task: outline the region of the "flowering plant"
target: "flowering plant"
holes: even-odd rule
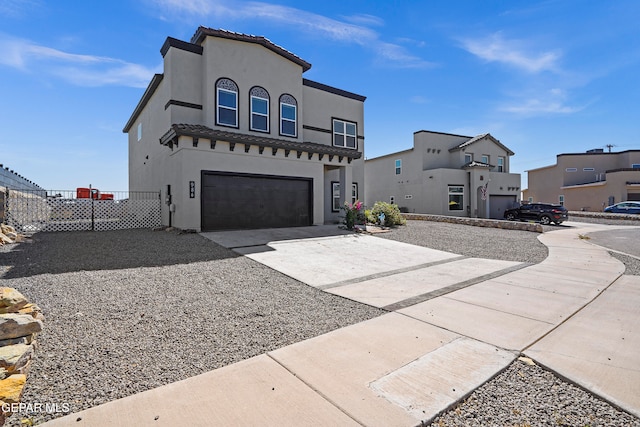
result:
[[[362,202],[357,199],[354,203],[350,203],[346,201],[341,209],[345,210],[344,224],[348,230],[353,230],[354,226],[356,222],[360,223],[364,223],[364,217],[363,208],[364,206]]]

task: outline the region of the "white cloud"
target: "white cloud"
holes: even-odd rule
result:
[[[354,24],[372,26],[384,26],[384,20],[376,16],[367,14],[356,14],[358,15],[345,16],[341,17],[345,20]]]
[[[37,44],[26,40],[15,38],[0,34],[0,50],[4,54],[0,56],[0,64],[28,72],[33,69],[37,69],[41,73],[49,73],[69,82],[81,86],[97,86],[112,85],[134,87],[146,87],[154,73],[162,70],[159,66],[153,69],[137,64],[130,63],[119,59],[99,56],[70,53]]]
[[[568,94],[563,89],[554,88],[539,96],[526,97],[517,102],[513,102],[500,108],[500,110],[506,112],[524,116],[533,116],[553,114],[571,114],[583,110],[587,106],[573,106],[567,105]]]
[[[496,33],[487,37],[478,39],[473,39],[469,38],[460,40],[464,49],[482,59],[489,62],[500,62],[526,71],[532,73],[538,73],[544,71],[557,71],[558,64],[561,54],[556,51],[545,51],[538,53],[529,52],[525,43],[518,40],[508,40],[504,39],[501,33]]]
[[[316,37],[328,38],[339,42],[356,44],[373,51],[380,63],[393,67],[419,68],[431,66],[432,64],[411,53],[404,47],[400,45],[382,41],[379,33],[366,26],[379,26],[385,24],[382,19],[374,16],[365,14],[346,17],[342,21],[291,7],[252,1],[244,2],[240,1],[228,2],[224,0],[146,0],[151,4],[157,6],[162,12],[173,16],[177,15],[199,17],[213,17],[227,20],[234,19],[256,19],[287,27],[293,27],[297,30]]]
[[[0,0],[0,15],[11,17],[21,17],[25,16],[30,9],[34,9],[40,7],[40,1],[36,0]]]
[[[417,104],[426,104],[430,102],[430,101],[427,97],[420,95],[415,95],[410,97],[410,102]]]

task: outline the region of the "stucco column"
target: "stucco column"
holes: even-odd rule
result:
[[[353,174],[351,166],[344,166],[340,168],[339,172],[340,188],[340,201],[341,205],[346,201],[351,202],[351,189],[353,181]]]
[[[477,189],[476,191],[477,183],[477,175],[475,170],[471,169],[469,172],[469,180],[468,185],[469,203],[468,201],[469,209],[469,216],[473,218],[477,217]]]

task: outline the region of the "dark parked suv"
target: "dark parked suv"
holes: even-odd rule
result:
[[[544,225],[547,225],[553,222],[557,225],[561,224],[564,221],[568,220],[568,211],[562,205],[542,203],[532,203],[528,204],[524,204],[517,208],[505,210],[504,219],[511,220],[537,221]]]

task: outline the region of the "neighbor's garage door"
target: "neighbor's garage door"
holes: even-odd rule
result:
[[[517,205],[516,200],[516,196],[510,195],[490,195],[490,218],[495,219],[504,219],[504,210],[510,209]]]
[[[202,176],[201,206],[202,211],[201,230],[244,229],[307,226],[312,224],[312,178],[296,178],[265,175],[237,174],[203,171]]]

